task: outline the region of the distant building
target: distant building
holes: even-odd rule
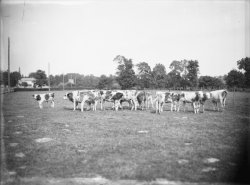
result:
[[[34,88],[35,86],[36,79],[34,78],[21,78],[18,82],[18,87],[21,87]]]

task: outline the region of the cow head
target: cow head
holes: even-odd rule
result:
[[[33,98],[38,101],[41,100],[41,96],[39,94],[35,94],[31,96],[33,97]]]
[[[181,94],[173,93],[171,94],[172,100],[173,101],[179,101],[181,97]]]
[[[73,93],[71,92],[69,92],[65,94],[63,98],[64,99],[68,99],[73,102]]]
[[[171,93],[170,92],[166,92],[165,95],[165,102],[172,102]]]

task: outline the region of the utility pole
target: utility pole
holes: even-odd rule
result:
[[[8,36],[8,90],[10,93],[10,39]]]
[[[63,92],[64,90],[64,73],[63,75]]]
[[[50,90],[50,63],[48,63],[48,80],[49,92]]]

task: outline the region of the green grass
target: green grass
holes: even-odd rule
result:
[[[229,92],[225,111],[219,112],[214,111],[210,102],[206,103],[206,112],[194,115],[189,104],[188,111],[184,112],[182,108],[179,113],[169,111],[170,105],[165,106],[162,115],[155,114],[153,110],[139,111],[121,110],[117,112],[110,110],[101,111],[99,105],[97,111],[73,111],[73,104],[67,100],[63,100],[64,91],[55,91],[55,106],[54,110],[48,104],[44,104],[44,109],[40,110],[37,102],[30,97],[34,92],[17,92],[4,95],[3,111],[5,123],[5,130],[4,134],[7,170],[16,171],[18,177],[70,178],[75,177],[92,177],[99,175],[112,180],[126,179],[135,180],[153,180],[161,178],[175,181],[194,182],[234,182],[241,167],[246,145],[249,128],[249,116],[250,94],[244,93],[237,93],[233,101],[233,95]],[[38,143],[34,140],[43,137],[53,138],[52,142]],[[218,158],[220,162],[208,164],[203,161],[207,158]],[[202,170],[208,167],[216,168],[216,171],[204,172]],[[24,153],[26,157],[18,158],[14,155],[20,152]],[[184,159],[189,161],[185,164],[179,164],[178,161]],[[20,143],[15,147],[11,147],[9,143]],[[15,134],[18,130],[22,134]]]

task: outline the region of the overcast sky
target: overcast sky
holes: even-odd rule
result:
[[[117,65],[113,60],[117,55],[121,55],[133,59],[133,63],[146,62],[153,68],[158,63],[165,65],[168,73],[170,63],[174,60],[198,60],[200,67],[200,75],[206,75],[215,76],[227,74],[232,69],[237,68],[236,61],[249,55],[249,14],[250,0],[205,0],[201,1],[195,0],[186,1],[142,0],[100,0],[66,1],[54,0],[50,1],[34,0],[2,0],[1,11],[1,62],[2,69],[7,69],[7,59],[8,53],[7,48],[8,37],[10,37],[11,57],[11,71],[17,71],[20,66],[22,75],[27,75],[31,72],[41,69],[48,72],[48,63],[50,63],[50,71],[52,75],[73,72],[86,75],[91,74],[97,76],[115,74]]]

